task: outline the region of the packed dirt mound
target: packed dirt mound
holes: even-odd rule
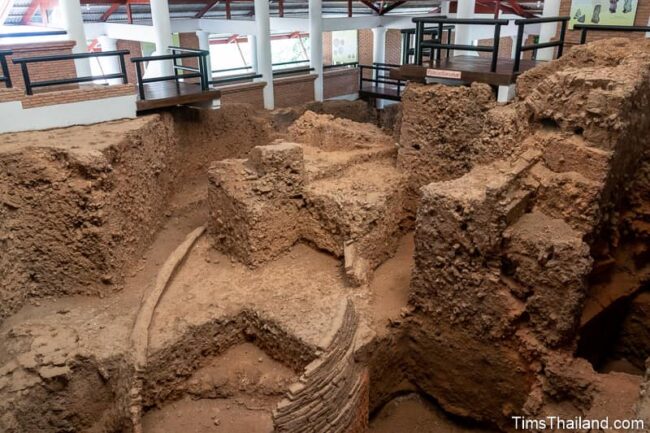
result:
[[[326,151],[345,150],[352,150],[356,148],[367,148],[384,145],[389,146],[394,144],[394,140],[374,125],[364,124],[345,119],[336,118],[330,115],[320,115],[310,111],[307,111],[288,128],[288,138],[293,141],[310,145]]]
[[[268,127],[245,105],[234,105],[217,111],[180,111],[174,114],[153,115],[131,120],[34,132],[0,135],[0,278],[0,321],[23,305],[26,300],[49,296],[57,297],[75,293],[104,294],[120,287],[124,277],[124,266],[148,245],[170,209],[168,200],[175,191],[194,182],[198,191],[187,192],[188,205],[206,199],[205,172],[207,161],[232,156],[243,156],[254,146],[268,143]]]
[[[517,90],[518,100],[528,98],[540,83],[555,72],[564,71],[572,72],[584,70],[584,74],[590,75],[598,71],[609,80],[616,80],[620,77],[634,78],[634,73],[640,65],[646,64],[650,58],[650,41],[641,39],[614,38],[595,41],[585,45],[574,46],[559,59],[552,62],[548,62],[527,71],[517,78]],[[564,92],[570,93],[571,86],[562,87]],[[596,85],[595,89],[601,86]],[[605,105],[599,108],[604,109]]]
[[[346,274],[355,285],[368,282],[372,270],[395,251],[399,239],[407,226],[409,214],[405,213],[404,196],[405,185],[404,177],[395,167],[395,147],[392,139],[375,127],[308,111],[289,128],[288,136],[306,145],[280,141],[268,146],[255,147],[248,160],[225,160],[214,164],[210,171],[210,188],[211,230],[217,248],[231,254],[250,266],[256,266],[278,257],[299,240],[305,240],[345,260]]]
[[[468,172],[474,166],[505,158],[521,152],[521,134],[523,130],[518,107],[498,107],[489,86],[482,84],[474,84],[468,87],[450,87],[442,85],[425,85],[410,83],[403,95],[398,134],[399,142],[398,165],[403,172],[408,173],[413,202],[417,200],[417,190],[430,182],[456,178]]]
[[[650,43],[633,47],[634,42],[609,41],[578,48],[576,52],[522,76],[520,101],[496,108],[486,88],[447,89],[440,86],[410,86],[403,99],[399,162],[412,173],[412,188],[421,187],[415,234],[415,267],[411,282],[410,309],[402,325],[409,345],[407,377],[452,413],[492,423],[504,430],[514,430],[512,415],[541,416],[579,414],[589,417],[633,418],[641,377],[624,373],[598,374],[587,361],[572,356],[581,329],[625,298],[641,290],[648,277],[648,253],[631,232],[642,233],[646,218],[644,184],[650,124]],[[630,334],[644,336],[642,314],[637,307],[621,342]],[[489,382],[498,376],[498,388],[475,385]],[[605,51],[612,48],[601,65],[595,53]],[[486,123],[498,127],[486,134]]]

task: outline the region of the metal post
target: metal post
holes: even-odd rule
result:
[[[517,34],[515,56],[513,68],[513,72],[519,72],[522,50],[524,30],[524,24],[519,24]]]
[[[120,68],[122,74],[122,78],[123,84],[128,84],[128,78],[125,61],[124,54],[120,52],[119,56]]]
[[[415,53],[414,51],[415,63],[417,65],[422,65],[422,49],[421,45],[423,36],[423,31],[424,23],[420,22],[416,22],[415,43]]]
[[[561,24],[561,29],[559,43],[561,44],[558,46],[557,57],[558,58],[562,57],[563,53],[565,37],[566,36],[567,22],[566,20],[563,20]]]
[[[587,31],[589,31],[585,28],[583,28],[581,34],[580,44],[585,44],[587,39]]]
[[[31,87],[31,82],[28,71],[27,63],[21,63],[21,69],[23,77],[25,87],[27,96],[28,95],[33,95],[32,86]]]
[[[498,59],[500,41],[501,25],[497,23],[495,26],[495,30],[493,48],[493,54],[491,66],[491,72],[496,72]]]
[[[439,21],[438,26],[438,32],[436,36],[437,36],[439,45],[440,44],[442,44],[444,31],[443,28],[443,23]],[[442,57],[441,52],[442,54],[442,49],[439,47],[437,50],[436,60],[440,61]]]
[[[452,28],[450,27],[447,31],[447,44],[450,45],[451,45],[452,33]],[[450,51],[452,51],[448,48],[447,47],[446,54],[447,59],[451,58],[450,57]]]
[[[141,100],[145,100],[145,95],[144,86],[142,82],[142,74],[140,62],[135,62],[136,68],[136,73],[139,91],[139,95]]]
[[[12,87],[12,83],[7,63],[5,55],[1,55],[0,58],[0,62],[2,66],[2,71],[3,75],[5,78],[5,84],[7,88],[11,88]]]

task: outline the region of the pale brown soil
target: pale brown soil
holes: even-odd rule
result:
[[[370,425],[369,433],[494,433],[498,430],[492,430],[466,425],[470,423],[451,419],[442,409],[414,394],[409,394],[397,398],[386,404],[374,417]]]
[[[409,233],[401,239],[397,251],[393,257],[378,267],[370,284],[370,290],[372,297],[370,308],[372,312],[374,328],[380,337],[388,331],[392,321],[399,319],[401,313],[408,303],[413,262],[414,241],[413,234]]]
[[[162,409],[149,412],[143,419],[143,433],[169,433],[173,432],[200,433],[270,433],[274,430],[268,406],[254,410],[248,409],[245,404],[231,399],[207,400],[192,400],[188,398],[171,403]]]
[[[289,385],[296,380],[295,373],[271,358],[264,352],[251,343],[244,343],[230,348],[202,368],[196,371],[188,381],[188,396],[157,409],[150,410],[143,418],[144,433],[190,432],[203,433],[269,433],[273,430],[271,412]]]

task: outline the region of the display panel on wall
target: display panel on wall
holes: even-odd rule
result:
[[[572,29],[575,24],[617,25],[630,26],[634,25],[637,8],[639,0],[572,0],[570,28]]]

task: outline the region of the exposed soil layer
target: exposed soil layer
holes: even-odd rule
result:
[[[369,433],[386,433],[407,432],[430,433],[493,433],[497,431],[474,426],[469,422],[458,419],[451,419],[438,407],[415,394],[408,394],[396,398],[384,406],[378,414],[374,417],[369,429]]]
[[[235,105],[219,111],[197,113],[180,111],[177,115],[184,122],[173,122],[170,114],[148,116],[134,120],[113,122],[87,127],[73,127],[54,130],[0,135],[0,321],[23,305],[28,299],[75,294],[105,294],[122,287],[125,266],[148,246],[169,210],[167,202],[179,183],[190,177],[204,179],[205,161],[244,154],[254,146],[268,142],[266,127],[255,116],[250,107]]]
[[[650,44],[613,40],[576,48],[561,60],[522,75],[518,101],[498,106],[489,88],[409,85],[400,106],[380,115],[356,102],[327,103],[260,114],[243,105],[212,112],[180,111],[122,122],[0,137],[0,199],[0,432],[158,433],[162,431],[358,433],[396,431],[486,432],[515,430],[512,415],[631,419],[648,416],[648,347],[648,248],[650,220]]]

